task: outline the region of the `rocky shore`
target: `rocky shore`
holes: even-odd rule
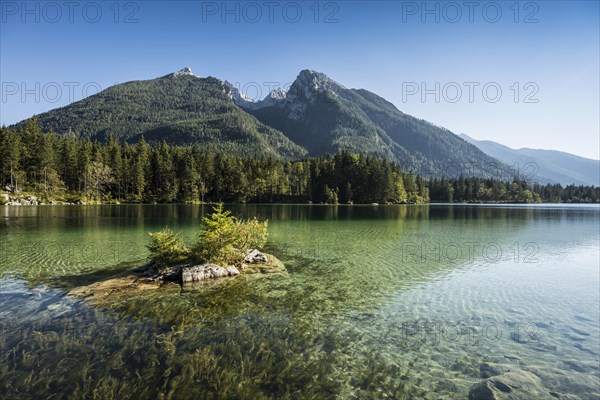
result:
[[[42,205],[73,205],[74,203],[59,201],[50,200],[49,202],[42,202],[37,196],[33,195],[24,195],[20,196],[10,195],[6,193],[0,193],[0,205],[15,206],[20,206],[35,205],[33,206]]]
[[[23,205],[39,205],[40,203],[37,197],[32,195],[27,196],[23,197],[16,197],[3,193],[0,196],[0,205],[18,206]]]

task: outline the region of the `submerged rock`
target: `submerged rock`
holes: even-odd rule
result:
[[[207,279],[231,276],[236,276],[240,274],[239,270],[233,266],[224,267],[214,264],[205,264],[201,265],[184,267],[181,268],[181,280],[182,284],[200,281]]]
[[[482,378],[488,378],[494,376],[500,375],[509,371],[510,371],[510,368],[506,366],[501,364],[489,363],[483,363],[479,367],[480,374]]]
[[[490,377],[472,387],[469,393],[469,400],[524,399],[545,399],[551,397],[547,389],[542,384],[540,378],[533,373],[516,368],[503,374]]]
[[[495,394],[493,388],[489,385],[487,381],[481,383],[474,386],[469,392],[469,400],[495,400],[499,398]]]
[[[572,360],[563,361],[565,368],[541,367],[543,366],[487,363],[478,366],[483,380],[472,387],[468,396],[469,400],[514,400],[547,399],[552,400],[557,398],[572,399],[592,399],[598,398],[597,385],[597,378],[594,371],[597,367],[592,363],[588,363]],[[578,397],[571,396],[570,393],[577,393]]]

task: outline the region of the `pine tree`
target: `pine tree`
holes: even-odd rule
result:
[[[89,178],[88,174],[92,159],[93,146],[89,138],[87,138],[77,147],[79,147],[77,155],[78,157],[77,161],[78,179],[79,192],[83,193],[84,197],[90,197],[90,192],[91,182]]]
[[[78,173],[77,175],[78,167],[78,143],[70,139],[63,139],[58,147],[58,172],[65,184],[67,189],[73,191],[78,189]]]
[[[150,148],[143,136],[133,151],[134,153],[131,159],[132,164],[131,171],[131,191],[135,201],[143,201],[148,199],[148,196],[144,194],[151,191],[146,190],[148,183],[151,182],[150,173]]]
[[[198,199],[198,173],[195,159],[194,159],[193,155],[189,149],[183,149],[183,151],[177,154],[177,175],[179,183],[179,200],[184,202],[195,201]]]
[[[21,154],[21,142],[18,134],[5,128],[0,128],[0,167],[2,171],[2,185],[9,184],[12,191],[18,191],[19,177],[20,175],[19,170]]]
[[[110,189],[113,198],[120,199],[123,195],[122,191],[123,173],[123,160],[121,152],[122,147],[115,137],[109,136],[107,143],[104,147],[105,153],[103,157],[106,162],[106,164],[110,166],[112,173],[112,182]]]

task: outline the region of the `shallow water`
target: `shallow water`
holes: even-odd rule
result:
[[[481,380],[479,365],[494,362],[530,370],[552,371],[553,383],[543,381],[554,393],[572,398],[598,398],[600,338],[600,208],[596,206],[476,206],[454,205],[404,206],[341,206],[251,205],[230,207],[236,215],[270,219],[269,251],[285,262],[289,274],[256,280],[230,279],[218,285],[180,288],[175,284],[125,300],[116,299],[109,309],[96,309],[84,300],[65,297],[67,291],[141,264],[147,255],[148,233],[169,225],[191,242],[206,207],[182,205],[128,206],[80,206],[0,207],[0,392],[11,398],[279,398],[397,398],[466,399],[470,388]]]

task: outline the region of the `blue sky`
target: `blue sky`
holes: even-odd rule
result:
[[[2,84],[0,123],[8,125],[41,112],[64,105],[116,83],[158,77],[189,65],[198,76],[216,76],[247,88],[251,97],[265,97],[269,87],[291,83],[300,70],[307,68],[323,72],[348,87],[369,89],[392,102],[401,110],[459,133],[464,132],[475,138],[493,140],[511,146],[556,149],[596,159],[600,158],[599,1],[571,2],[499,2],[475,1],[471,7],[465,2],[433,2],[283,1],[231,2],[173,1],[73,2],[27,2],[2,0],[0,43],[0,80]]]

